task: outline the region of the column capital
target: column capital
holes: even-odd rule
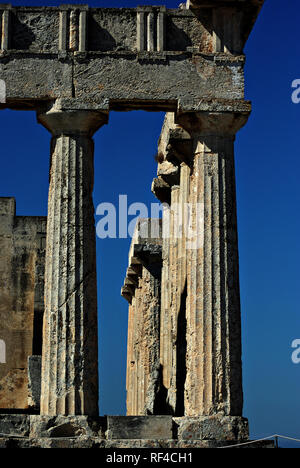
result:
[[[48,129],[53,136],[68,135],[83,135],[91,138],[93,135],[99,128],[108,123],[108,119],[109,115],[108,110],[93,109],[89,109],[89,106],[76,102],[74,106],[70,103],[65,104],[62,100],[58,100],[53,103],[48,103],[37,111],[37,118],[38,122]]]
[[[243,112],[202,112],[189,112],[181,113],[176,116],[176,123],[180,125],[190,134],[192,138],[199,137],[213,136],[228,137],[234,137],[238,130],[246,124],[250,114],[250,110]]]

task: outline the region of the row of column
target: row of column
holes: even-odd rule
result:
[[[168,391],[168,400],[175,413],[183,410],[187,416],[209,415],[219,412],[240,416],[242,409],[241,353],[241,339],[235,185],[233,144],[235,132],[248,120],[246,115],[230,113],[192,113],[178,116],[177,121],[190,135],[192,144],[188,162],[181,163],[179,185],[172,188],[172,202],[184,206],[188,201],[192,207],[190,222],[196,237],[196,248],[186,248],[186,237],[169,239],[173,243],[168,255],[166,245],[163,250],[163,260],[167,266],[162,273],[167,288],[163,287],[161,334],[163,381]],[[39,113],[38,119],[52,134],[46,257],[45,296],[45,310],[43,348],[41,414],[47,415],[98,414],[97,301],[94,208],[92,199],[93,183],[93,157],[94,147],[92,137],[95,131],[107,122],[107,114],[95,111],[64,109],[56,105]],[[182,370],[182,345],[185,349],[185,375],[179,375]],[[177,283],[171,297],[167,287],[171,281]],[[186,329],[184,337],[180,337],[184,327],[177,326],[184,322]]]
[[[167,160],[180,167],[180,183],[171,184],[169,180],[170,200],[170,211],[163,214],[170,219],[170,237],[163,240],[162,296],[161,307],[161,359],[164,386],[167,392],[167,403],[172,413],[178,416],[189,416],[210,415],[220,413],[228,415],[242,415],[243,402],[241,348],[241,330],[239,274],[234,155],[234,141],[236,132],[247,120],[248,115],[225,113],[192,113],[177,116],[177,124],[165,125],[168,135],[160,137],[165,143],[165,160],[161,165],[165,165]],[[187,146],[186,135],[182,135],[182,127],[188,132],[191,144]],[[177,132],[180,123],[181,132]]]
[[[160,414],[160,404],[158,392],[159,380],[159,347],[161,279],[161,239],[141,239],[138,244],[133,237],[131,252],[130,263],[122,292],[123,297],[127,299],[129,303],[128,334],[127,367],[127,416],[142,415]]]

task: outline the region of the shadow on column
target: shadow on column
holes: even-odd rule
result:
[[[177,326],[177,339],[176,346],[177,362],[176,385],[177,390],[176,407],[176,416],[184,416],[185,412],[184,401],[185,384],[187,371],[186,366],[186,359],[187,345],[186,334],[187,328],[186,311],[187,289],[187,285],[185,282],[185,286],[181,296],[181,300]]]

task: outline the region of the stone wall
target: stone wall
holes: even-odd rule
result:
[[[28,357],[34,353],[41,354],[43,302],[44,265],[46,226],[46,217],[28,217],[15,215],[16,206],[14,198],[0,198],[0,338],[5,344],[5,363],[0,363],[0,409],[28,409]]]

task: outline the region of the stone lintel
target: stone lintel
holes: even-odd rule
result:
[[[107,439],[148,439],[157,438],[162,440],[165,439],[172,439],[173,435],[173,425],[172,416],[128,416],[126,417],[108,416],[107,435]]]
[[[197,113],[233,113],[249,115],[252,109],[251,101],[240,99],[235,100],[221,99],[200,99],[202,100],[185,98],[183,99],[179,99],[177,109],[175,116],[175,123],[181,125],[178,119],[182,114]]]

